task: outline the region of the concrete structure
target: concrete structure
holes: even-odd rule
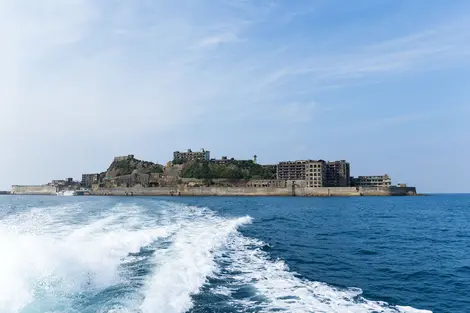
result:
[[[318,188],[321,187],[325,187],[327,182],[327,166],[325,161],[321,160],[317,161],[309,161],[306,165],[306,173],[307,187],[314,187]]]
[[[284,180],[251,180],[246,183],[246,187],[271,187],[286,188],[288,185],[288,181]]]
[[[94,184],[98,184],[100,175],[99,173],[94,173],[92,174],[82,174],[82,176],[81,185],[86,188],[92,188],[90,187]]]
[[[356,178],[353,178],[353,182],[354,186],[361,187],[390,187],[391,185],[391,179],[386,173],[385,175],[369,176],[360,176]]]
[[[338,187],[334,188],[322,187],[295,187],[290,186],[286,187],[203,187],[173,186],[171,187],[147,188],[138,187],[130,188],[100,188],[93,190],[92,195],[113,196],[322,196],[326,197],[333,196],[403,196],[416,195],[416,190],[413,186],[404,188],[400,187]]]
[[[385,187],[307,187],[306,181],[292,181],[261,180],[249,182],[246,186],[235,187],[211,186],[193,186],[186,184],[180,184],[158,187],[145,187],[138,185],[130,188],[122,187],[117,187],[105,188],[94,185],[91,195],[127,196],[131,195],[136,196],[245,196],[347,196],[399,196],[416,195],[416,189],[413,187],[399,187],[395,186]],[[56,187],[48,185],[32,186],[22,186],[14,185],[11,190],[11,195],[55,195],[58,190]]]
[[[57,190],[58,191],[57,187],[49,185],[38,185],[34,186],[18,185],[13,185],[11,190],[11,194],[14,195],[56,195]]]
[[[212,163],[222,165],[227,164],[236,160],[234,158],[230,158],[230,159],[226,156],[222,156],[221,159],[214,159],[216,158],[210,159],[211,164]]]
[[[326,162],[322,160],[299,160],[295,161],[279,162],[277,169],[277,180],[307,181],[307,187],[322,187],[326,186],[326,175],[327,171]]]
[[[202,150],[198,152],[194,152],[190,149],[188,149],[187,152],[183,152],[175,151],[173,154],[173,159],[176,160],[185,162],[190,161],[196,160],[201,161],[205,160],[208,161],[210,160],[210,151],[206,151],[205,149],[200,149]]]
[[[301,160],[297,161],[288,161],[280,162],[277,167],[277,180],[306,180],[306,163],[309,161]]]
[[[73,178],[67,178],[64,180],[53,180],[49,183],[46,185],[56,187],[57,190],[63,190],[67,188],[70,189],[75,189],[79,187],[80,183],[76,181],[73,180]]]
[[[326,186],[331,187],[350,187],[350,164],[344,160],[339,161],[327,162],[327,173]]]
[[[49,182],[49,185],[56,186],[56,187],[60,186],[64,186],[66,185],[66,181],[64,180],[52,180],[50,184]]]
[[[130,154],[131,155],[123,156],[118,156],[114,158],[114,162],[118,162],[128,160],[134,159],[134,155]]]

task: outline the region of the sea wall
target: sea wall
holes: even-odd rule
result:
[[[417,194],[416,189],[415,187],[402,187],[393,186],[389,187],[385,187],[381,188],[373,187],[363,187],[359,188],[359,190],[363,196],[396,196],[415,195]]]
[[[102,195],[125,196],[131,195],[136,196],[217,196],[292,196],[292,191],[287,188],[282,188],[262,187],[258,188],[252,187],[154,187],[150,188],[99,188],[92,191],[92,195]]]
[[[56,193],[56,188],[55,186],[43,185],[39,185],[35,186],[31,185],[29,186],[17,185],[13,185],[11,189],[11,194],[14,195],[55,195]]]
[[[214,187],[191,187],[181,185],[172,187],[156,187],[146,188],[139,186],[131,188],[95,188],[91,193],[92,195],[127,196],[229,196],[395,196],[416,195],[416,187],[336,187],[332,188],[324,187],[319,188],[296,186],[294,189],[292,186],[286,187]],[[26,186],[14,185],[11,190],[11,194],[16,195],[56,195],[56,187],[47,185],[31,186]]]
[[[285,188],[279,187],[190,187],[176,186],[174,187],[161,187],[145,188],[141,187],[127,188],[97,188],[92,191],[92,195],[127,196],[396,196],[415,195],[417,190],[413,187],[362,187],[358,188],[354,187],[340,187],[330,188],[324,187],[320,188],[306,187],[289,187]]]

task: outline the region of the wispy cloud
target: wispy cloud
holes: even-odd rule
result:
[[[285,56],[288,61],[280,62],[279,67],[267,75],[260,86],[280,86],[292,84],[299,80],[307,81],[316,88],[321,88],[324,84],[329,85],[333,82],[344,84],[347,80],[355,80],[373,75],[393,74],[408,71],[426,71],[454,65],[468,62],[467,56],[470,50],[470,32],[466,31],[470,28],[470,23],[462,20],[460,24],[442,25],[432,30],[413,33],[372,44],[354,47],[348,46],[339,48],[332,46],[333,53],[319,53],[314,56],[305,55],[292,61],[287,57],[291,51],[286,51]]]
[[[363,40],[363,34],[351,31],[348,43],[340,41],[345,36],[330,28],[322,29],[309,24],[323,13],[310,1],[299,1],[294,8],[286,1],[267,0],[169,1],[19,0],[0,0],[0,95],[0,144],[10,147],[9,164],[24,164],[23,173],[8,173],[0,178],[10,183],[13,179],[28,178],[36,167],[28,161],[30,154],[45,162],[52,156],[70,151],[69,160],[84,168],[96,153],[127,153],[126,149],[148,149],[149,153],[172,149],[169,138],[182,138],[182,142],[202,142],[207,138],[193,131],[218,123],[227,128],[242,129],[247,125],[262,128],[279,128],[279,136],[294,136],[296,131],[307,133],[304,127],[315,120],[328,104],[328,99],[317,99],[320,91],[341,94],[341,88],[386,79],[392,75],[443,67],[468,65],[470,35],[468,21],[464,18],[451,23],[445,21],[432,27],[425,25],[397,32],[380,40]],[[61,173],[68,169],[67,161],[58,160],[48,168]],[[241,131],[237,135],[241,142],[252,136]],[[138,139],[146,143],[139,146]],[[273,138],[272,142],[283,139]]]

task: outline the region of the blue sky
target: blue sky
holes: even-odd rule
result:
[[[394,183],[406,182],[425,192],[469,192],[470,158],[470,87],[470,2],[462,0],[444,1],[423,0],[291,1],[259,0],[177,1],[125,0],[103,1],[81,0],[0,0],[0,69],[0,148],[0,189],[9,189],[10,184],[37,184],[70,176],[78,179],[82,173],[105,170],[114,156],[133,153],[139,158],[163,163],[171,159],[174,150],[207,148],[216,156],[249,158],[256,153],[261,164],[300,159],[350,160],[353,175],[390,174]]]

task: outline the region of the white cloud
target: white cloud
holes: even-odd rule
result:
[[[267,76],[261,85],[269,88],[285,86],[302,80],[317,88],[321,88],[326,85],[364,78],[368,76],[401,73],[408,71],[421,71],[437,69],[446,66],[468,62],[467,56],[470,50],[470,32],[466,31],[470,28],[469,20],[459,20],[452,23],[445,22],[441,25],[430,30],[416,32],[369,45],[355,46],[342,46],[338,48],[333,45],[330,50],[334,53],[319,53],[312,56],[304,55],[294,60],[288,57],[280,58],[279,66]],[[294,48],[285,52],[285,57],[291,53]]]
[[[8,149],[9,153],[0,157],[0,164],[9,163],[8,173],[0,175],[0,187],[12,183],[39,183],[52,177],[44,177],[46,172],[56,175],[68,171],[71,165],[81,169],[95,156],[132,151],[137,145],[131,143],[145,137],[146,144],[171,153],[173,146],[160,146],[164,138],[191,137],[194,130],[221,118],[228,122],[244,120],[243,124],[257,125],[258,121],[266,123],[292,123],[284,127],[310,122],[317,112],[315,105],[315,91],[333,86],[337,89],[346,82],[372,75],[422,68],[468,55],[468,36],[461,25],[403,37],[375,45],[316,52],[304,48],[316,40],[314,34],[310,37],[280,37],[277,33],[279,25],[304,11],[284,11],[281,1],[162,1],[26,0],[0,0],[0,120],[0,144]],[[31,155],[37,156],[31,163]],[[43,171],[37,171],[39,163]]]

